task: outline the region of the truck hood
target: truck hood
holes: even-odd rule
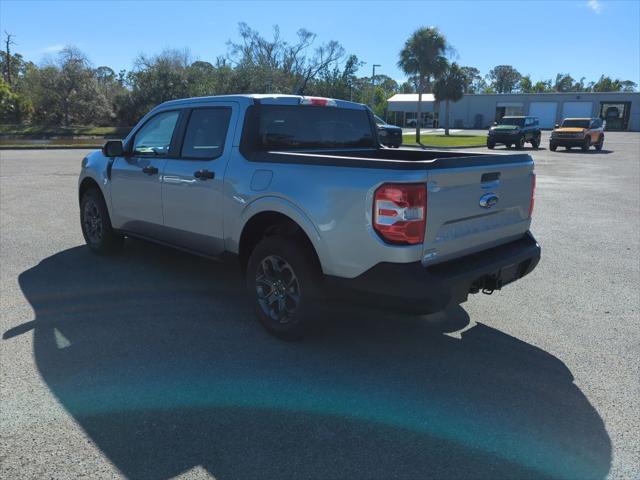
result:
[[[498,125],[490,128],[492,129],[490,130],[497,131],[511,131],[519,129],[520,127],[512,125]]]
[[[576,127],[560,127],[562,128],[555,129],[554,132],[567,133],[584,133],[585,129],[586,128]]]

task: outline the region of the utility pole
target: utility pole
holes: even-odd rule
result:
[[[381,65],[379,64],[373,64],[372,69],[372,92],[371,103],[371,107],[373,110],[375,99],[375,73],[376,67],[381,67]]]
[[[6,79],[7,83],[11,88],[11,63],[10,46],[16,44],[13,40],[14,35],[9,33],[5,31],[6,38],[5,41],[5,48],[6,58],[5,56],[6,64]]]

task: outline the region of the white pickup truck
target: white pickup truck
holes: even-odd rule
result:
[[[78,185],[82,231],[89,247],[101,255],[119,250],[125,236],[139,237],[209,257],[237,259],[246,273],[247,289],[261,323],[273,334],[286,339],[299,338],[316,312],[315,303],[330,290],[367,300],[375,305],[421,313],[435,312],[466,300],[469,293],[491,292],[530,273],[539,261],[540,248],[529,231],[535,188],[534,162],[529,155],[385,148],[380,144],[373,115],[366,106],[340,100],[286,95],[238,95],[185,99],[163,103],[147,114],[123,141],[110,141],[84,159]]]

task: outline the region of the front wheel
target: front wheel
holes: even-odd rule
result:
[[[488,140],[486,145],[488,149],[494,149],[495,147],[495,142],[492,140]]]
[[[538,149],[540,145],[541,141],[540,137],[534,137],[531,142],[532,146],[534,149]]]
[[[107,208],[103,197],[100,191],[95,188],[91,188],[84,193],[81,199],[80,206],[80,216],[82,232],[86,242],[90,249],[96,253],[103,255],[111,254],[119,250],[122,246],[124,237],[113,230]]]
[[[270,333],[284,340],[297,340],[303,336],[317,313],[317,301],[320,291],[320,269],[312,253],[301,241],[293,238],[274,235],[263,239],[254,249],[249,259],[246,272],[246,286],[259,320]]]
[[[584,152],[588,151],[590,147],[591,143],[591,139],[588,135],[584,140],[582,147],[581,145],[581,150]]]
[[[519,149],[523,149],[525,144],[525,139],[524,135],[517,140],[516,144],[516,148]]]
[[[556,151],[557,149],[557,145],[553,143],[550,143],[549,148],[552,151]]]
[[[595,149],[598,151],[601,151],[603,147],[604,140],[604,136],[600,136],[598,141],[595,145]]]

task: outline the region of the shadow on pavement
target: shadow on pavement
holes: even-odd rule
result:
[[[615,152],[610,150],[605,149],[599,150],[591,149],[587,151],[583,151],[578,147],[572,148],[568,150],[562,147],[558,147],[556,153],[579,154],[587,155],[591,155],[610,154]]]
[[[539,349],[480,323],[455,338],[441,332],[468,326],[468,315],[459,307],[437,322],[342,307],[327,310],[327,321],[310,340],[287,344],[270,337],[255,320],[243,292],[237,269],[143,242],[128,241],[122,254],[108,259],[95,256],[82,246],[55,254],[19,276],[20,287],[35,311],[35,320],[3,333],[5,341],[33,329],[35,358],[43,378],[60,402],[114,465],[128,478],[169,478],[199,465],[217,478],[493,478],[605,478],[610,467],[611,445],[601,418],[574,383],[572,375],[560,360]],[[536,321],[516,317],[512,321]]]

